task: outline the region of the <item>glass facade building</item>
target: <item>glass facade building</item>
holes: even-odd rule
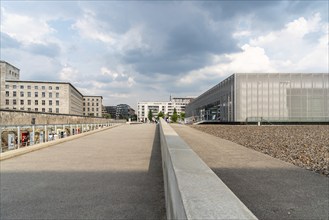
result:
[[[200,121],[241,122],[259,121],[280,122],[329,122],[329,77],[328,73],[273,73],[269,74],[261,73],[238,73],[232,75],[198,97],[186,107],[186,116],[191,120],[195,122]]]

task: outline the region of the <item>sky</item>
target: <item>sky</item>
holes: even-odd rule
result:
[[[328,27],[328,1],[198,1],[26,1],[1,0],[1,59],[19,68],[22,80],[71,82],[83,95],[102,95],[104,105],[128,104],[136,110],[138,101],[169,101],[169,97],[191,97],[200,95],[233,73],[278,72],[328,72],[328,44],[329,40]]]

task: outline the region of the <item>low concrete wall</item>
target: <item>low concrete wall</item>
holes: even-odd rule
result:
[[[116,127],[117,126],[121,125],[122,124],[118,124],[108,127],[106,127],[83,133],[56,140],[30,146],[21,148],[14,150],[8,151],[0,154],[0,161],[1,161],[15,157],[22,155],[45,148],[69,141],[82,137],[93,134],[99,132]]]
[[[160,119],[160,134],[162,158],[167,216],[168,219],[251,219],[257,219],[253,214],[234,194],[218,177],[181,138],[178,135],[163,119]]]
[[[35,124],[69,124],[98,123],[100,124],[109,122],[110,123],[126,123],[126,120],[119,120],[109,119],[98,117],[94,117],[75,115],[58,114],[52,113],[30,112],[24,111],[8,110],[0,109],[0,125],[31,125],[32,118],[35,118]]]

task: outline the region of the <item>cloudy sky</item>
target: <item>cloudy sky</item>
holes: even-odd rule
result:
[[[103,95],[104,105],[129,104],[135,109],[138,101],[168,100],[170,93],[174,97],[197,96],[233,73],[238,72],[328,72],[328,1],[168,1],[11,1],[1,0],[1,59],[6,61],[21,69],[21,80],[59,81],[70,82],[85,95]]]

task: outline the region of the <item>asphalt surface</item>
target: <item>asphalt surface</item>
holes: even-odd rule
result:
[[[202,132],[184,125],[171,125],[175,130],[204,161],[250,210],[260,219],[308,219],[329,219],[329,178],[319,174],[306,170],[237,144]]]
[[[1,190],[0,219],[139,219],[165,219],[165,202],[163,188],[163,180],[161,164],[161,155],[158,130],[155,125],[142,124],[138,125],[124,125],[34,152],[0,162],[0,186]]]

